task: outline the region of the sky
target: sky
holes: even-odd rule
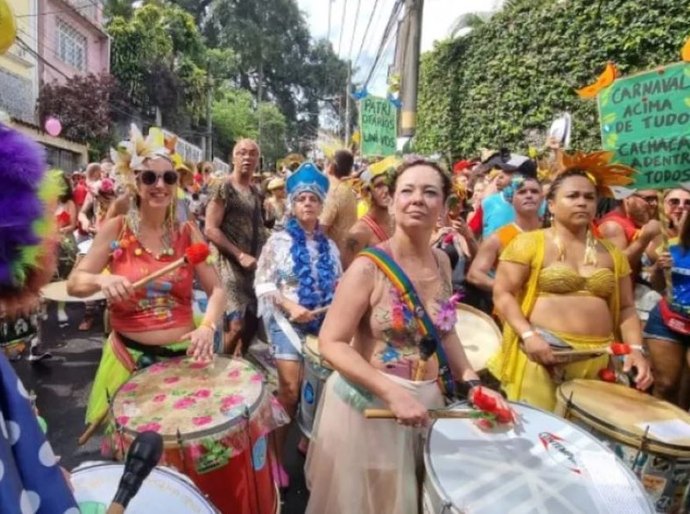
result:
[[[329,38],[335,51],[344,59],[352,58],[355,71],[354,81],[361,83],[369,73],[381,41],[386,24],[396,0],[331,0],[302,0],[297,0],[308,22],[312,36],[316,39]],[[464,13],[473,12],[491,11],[501,4],[501,0],[424,0],[422,39],[422,51],[432,50],[434,40],[446,38],[454,21]],[[372,75],[368,89],[373,94],[385,97],[387,70],[393,59],[395,44],[392,37]],[[365,40],[363,40],[366,27],[371,16],[372,22]],[[330,33],[329,30],[329,2],[331,13]],[[363,47],[359,58],[355,63],[362,43]],[[355,23],[358,1],[360,9]],[[345,16],[343,25],[343,11],[345,7]],[[376,10],[371,14],[375,5]],[[355,29],[353,38],[353,25]]]

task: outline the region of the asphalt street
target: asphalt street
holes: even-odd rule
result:
[[[66,327],[58,325],[56,317],[56,305],[51,302],[48,306],[48,319],[42,323],[42,340],[44,348],[53,354],[53,358],[31,363],[25,359],[15,362],[15,368],[28,390],[35,392],[37,406],[48,425],[48,437],[63,466],[70,470],[87,461],[103,461],[100,451],[101,437],[95,436],[83,447],[77,446],[77,440],[84,428],[83,420],[90,387],[100,358],[103,341],[103,326],[101,322],[94,323],[93,329],[88,332],[79,332],[77,327],[83,316],[84,306],[78,303],[68,304],[66,308],[70,321]],[[302,471],[305,459],[295,450],[299,432],[293,428],[285,456],[286,468],[291,477],[291,486],[282,496],[282,514],[302,514],[305,510],[308,497]]]

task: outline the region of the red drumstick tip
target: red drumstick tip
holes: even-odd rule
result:
[[[208,245],[201,243],[196,243],[189,246],[185,251],[185,255],[187,262],[193,265],[196,265],[205,261],[208,257],[210,253]]]
[[[598,373],[599,379],[605,382],[614,383],[616,382],[616,375],[614,371],[608,368],[602,368]]]
[[[621,356],[630,354],[632,350],[629,344],[619,342],[615,342],[610,345],[611,353],[615,356]]]

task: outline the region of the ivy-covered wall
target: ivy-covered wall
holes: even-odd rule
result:
[[[600,141],[596,100],[582,101],[573,90],[594,82],[608,61],[614,61],[623,76],[679,60],[681,47],[690,34],[690,0],[512,0],[490,20],[463,37],[438,44],[435,49],[422,57],[418,112],[418,123],[415,150],[425,153],[442,153],[450,158],[477,156],[481,147],[495,148],[502,146],[524,151],[527,147],[542,143],[551,121],[565,109],[573,115],[573,147],[584,150],[600,148]]]

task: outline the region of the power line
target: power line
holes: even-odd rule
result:
[[[342,41],[344,32],[345,30],[346,12],[347,0],[343,0],[343,7],[341,21],[341,28],[339,38],[338,50],[337,54],[339,58],[340,57]]]
[[[353,27],[351,40],[348,53],[348,59],[351,60],[352,56],[352,52],[357,28],[357,24],[359,17],[360,8],[361,4],[361,0],[357,0],[357,5],[355,13],[355,17],[353,21]]]
[[[355,69],[363,50],[367,36],[373,20],[379,1],[380,0],[375,0],[375,2],[368,21],[367,23],[359,50],[355,60],[353,62],[353,66]]]
[[[404,0],[396,0],[387,24],[373,64],[363,85],[364,89],[368,85],[371,79],[386,46],[387,46],[388,40],[402,8]]]

